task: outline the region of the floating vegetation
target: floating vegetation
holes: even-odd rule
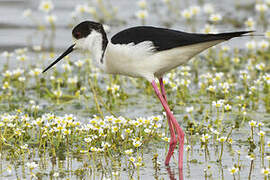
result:
[[[112,171],[113,163],[119,163],[121,168],[132,169],[138,169],[144,166],[143,153],[143,149],[147,144],[162,141],[167,142],[169,140],[161,130],[161,125],[162,117],[138,118],[134,120],[122,118],[124,117],[115,118],[111,116],[107,116],[102,119],[96,116],[87,120],[88,124],[83,124],[72,115],[66,115],[62,117],[51,114],[45,114],[35,119],[27,114],[18,113],[14,115],[4,114],[0,115],[0,136],[1,134],[0,144],[1,158],[11,162],[14,167],[16,172],[19,171],[15,166],[22,165],[28,167],[29,171],[22,169],[22,178],[40,178],[52,175],[43,172],[48,170],[49,166],[54,166],[64,160],[71,158],[80,158],[84,159],[83,165],[86,171],[81,171],[84,169],[72,170],[72,176],[90,176],[93,170],[102,171],[105,177],[113,175],[108,173]],[[9,165],[2,169],[1,174],[8,174],[14,168]],[[68,175],[69,173],[55,171],[53,177],[57,173],[64,177]],[[126,162],[114,162],[120,158],[124,158]],[[46,162],[49,158],[52,164]],[[37,160],[38,157],[41,161]]]

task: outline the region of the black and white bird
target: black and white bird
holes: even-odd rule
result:
[[[139,26],[126,29],[116,34],[109,40],[104,29],[102,24],[90,21],[84,21],[76,26],[72,31],[72,35],[74,39],[74,43],[57,59],[42,72],[45,72],[64,57],[74,50],[78,49],[90,51],[92,58],[96,63],[105,73],[114,74],[119,74],[134,77],[142,77],[149,81],[153,86],[154,90],[166,112],[171,135],[168,155],[166,156],[165,165],[168,165],[171,157],[178,142],[179,142],[179,147],[178,166],[181,171],[183,168],[183,159],[184,133],[177,121],[170,110],[167,101],[163,82],[162,78],[164,74],[177,67],[188,62],[192,57],[205,50],[215,45],[235,37],[239,37],[252,31],[243,31],[215,34],[204,34],[188,33],[170,29],[147,26]],[[160,87],[160,91],[155,81],[157,77],[159,79]]]

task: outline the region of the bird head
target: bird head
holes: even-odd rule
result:
[[[99,58],[104,58],[102,57],[103,55],[105,50],[108,43],[108,41],[105,30],[104,29],[102,24],[97,22],[89,21],[84,21],[79,24],[73,28],[72,33],[74,44],[73,44],[61,55],[52,63],[45,69],[44,68],[43,73],[45,72],[53,66],[62,59],[73,51],[78,49],[81,50],[86,50],[99,51],[101,52],[96,54],[101,57],[97,57]]]

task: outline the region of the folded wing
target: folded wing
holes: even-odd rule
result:
[[[180,31],[163,28],[159,28],[148,26],[139,26],[124,30],[116,34],[110,39],[113,44],[127,44],[131,43],[138,44],[145,41],[151,41],[154,46],[156,51],[161,51],[170,49],[178,47],[190,45],[207,42],[211,41],[222,40],[228,40],[232,38],[241,36],[244,34],[252,32],[253,31],[243,31],[233,32],[214,34],[206,34],[188,33]]]

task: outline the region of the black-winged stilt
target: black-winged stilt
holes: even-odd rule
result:
[[[42,72],[45,72],[64,57],[76,49],[89,50],[96,63],[104,72],[112,74],[118,74],[135,77],[142,77],[148,80],[152,85],[157,96],[166,112],[171,136],[169,150],[165,161],[165,165],[168,165],[178,141],[179,141],[179,146],[178,167],[182,172],[183,165],[184,132],[171,112],[167,102],[164,86],[162,78],[164,74],[177,67],[185,63],[197,54],[208,48],[232,38],[241,36],[244,34],[252,32],[250,31],[244,31],[214,34],[202,34],[188,33],[169,29],[146,26],[133,27],[122,31],[113,36],[110,41],[108,38],[102,24],[90,21],[84,21],[76,26],[72,32],[74,43],[57,59]],[[155,81],[155,77],[159,79],[161,93],[159,90]]]

